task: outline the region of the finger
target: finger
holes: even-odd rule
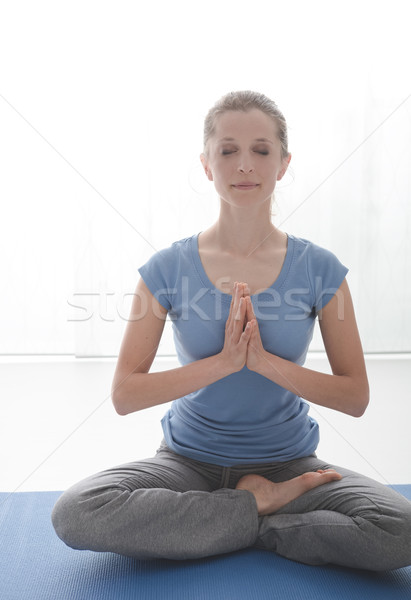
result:
[[[238,294],[238,282],[235,282],[233,288],[232,292],[232,296],[229,313],[228,320],[234,315],[237,308]]]
[[[234,319],[239,322],[243,323],[244,322],[244,318],[246,311],[246,303],[244,297],[240,297],[238,301],[237,311],[236,311]]]
[[[241,335],[240,339],[240,343],[246,345],[249,343],[252,333],[252,326],[250,322],[248,322],[244,330]]]
[[[259,330],[258,323],[256,319],[253,319],[251,322],[252,328],[251,333],[251,337],[250,339],[252,344],[255,349],[260,351],[263,350],[262,342]]]
[[[250,298],[248,295],[246,298],[246,311],[247,321],[251,320],[250,307]]]
[[[239,289],[238,294],[239,294],[238,301],[238,305],[240,308],[240,301],[241,303],[242,308],[241,312],[244,320],[247,310],[247,296],[244,296],[245,284],[240,283],[239,285]],[[245,321],[244,324],[245,326]]]
[[[251,298],[250,296],[249,303],[250,311],[251,313],[253,318],[257,318],[255,316],[254,308],[251,300]]]
[[[244,296],[243,297],[247,296],[247,291],[246,293],[247,288],[247,284],[243,282],[239,282],[238,284],[240,291],[240,296]]]
[[[233,297],[230,306],[229,313],[226,322],[226,323],[225,327],[227,331],[229,327],[232,320],[234,308],[234,299]]]
[[[251,339],[255,341],[258,334],[258,328],[257,323],[255,319],[252,319],[252,320],[248,322],[250,323],[251,335],[250,334]]]
[[[255,318],[254,310],[250,296],[247,296],[247,320],[251,320]]]

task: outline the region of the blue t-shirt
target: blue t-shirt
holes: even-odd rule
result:
[[[223,466],[285,461],[313,454],[319,442],[318,423],[308,415],[309,405],[301,398],[263,376],[251,371],[246,366],[241,370],[174,401],[161,421],[167,445],[177,453],[197,460]],[[287,251],[281,271],[274,283],[264,291],[251,297],[264,348],[269,352],[303,366],[312,336],[317,313],[333,296],[343,281],[348,270],[332,253],[308,241],[288,234]],[[144,282],[161,305],[166,308],[172,322],[174,341],[179,361],[183,365],[218,353],[223,349],[225,328],[232,296],[221,292],[209,280],[202,264],[198,249],[198,234],[175,242],[170,247],[156,253],[139,270]]]

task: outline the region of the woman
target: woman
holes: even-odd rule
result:
[[[343,468],[335,468],[315,456],[319,437],[317,424],[309,415],[307,401],[359,417],[367,407],[369,391],[363,355],[344,267],[333,254],[309,242],[281,232],[271,223],[271,202],[276,183],[285,175],[291,156],[288,151],[286,121],[274,102],[254,92],[235,92],[224,96],[206,116],[204,147],[201,161],[220,198],[220,216],[213,226],[156,254],[142,267],[113,382],[112,397],[117,412],[122,415],[174,400],[162,421],[165,438],[155,457],[110,469],[78,483],[61,496],[52,514],[56,533],[73,548],[115,552],[139,558],[196,558],[254,546],[271,550],[291,559],[314,565],[330,563],[374,570],[394,569],[411,564],[411,503],[382,484]],[[182,366],[165,372],[149,373],[163,330],[167,314],[173,322],[176,349]],[[302,367],[317,316],[333,375],[324,374]]]

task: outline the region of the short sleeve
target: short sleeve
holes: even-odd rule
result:
[[[313,296],[313,308],[317,314],[333,297],[341,285],[348,272],[348,268],[342,264],[336,256],[332,252],[314,244],[310,244],[308,255],[308,270]]]
[[[175,281],[176,263],[175,248],[171,247],[157,252],[142,266],[138,270],[142,278],[152,294],[156,299],[166,310],[170,311],[172,307],[172,298],[176,291],[174,283]]]

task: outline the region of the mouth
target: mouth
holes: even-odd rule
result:
[[[245,191],[250,190],[256,189],[257,188],[259,184],[258,184],[251,182],[242,182],[238,184],[233,184],[233,186],[232,187],[236,189]]]

